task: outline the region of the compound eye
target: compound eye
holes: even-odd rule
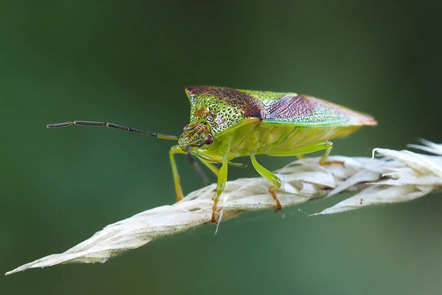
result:
[[[205,144],[208,145],[212,144],[214,139],[212,135],[210,135],[210,134],[206,136],[205,140]]]
[[[185,131],[189,126],[189,124],[187,124],[183,127],[182,131]]]

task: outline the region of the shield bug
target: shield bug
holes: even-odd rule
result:
[[[216,222],[216,213],[218,200],[225,187],[229,165],[239,165],[230,161],[239,157],[249,156],[253,166],[258,173],[271,182],[269,192],[275,201],[277,210],[282,208],[275,191],[281,186],[280,178],[257,162],[256,155],[264,154],[272,156],[298,156],[316,151],[325,150],[319,164],[325,164],[333,145],[329,140],[347,135],[366,125],[377,125],[374,118],[318,98],[293,93],[241,90],[223,87],[205,86],[192,86],[185,89],[190,102],[190,123],[184,126],[182,134],[177,136],[145,131],[110,123],[86,121],[74,121],[47,125],[48,128],[81,125],[101,126],[119,129],[165,139],[178,141],[178,145],[172,146],[169,152],[175,188],[178,202],[183,196],[174,154],[187,154],[197,171],[200,171],[193,158],[197,158],[218,177],[216,192],[213,198],[212,222]],[[213,164],[221,164],[220,169]]]

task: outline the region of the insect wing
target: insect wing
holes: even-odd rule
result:
[[[266,113],[265,121],[270,123],[292,123],[303,126],[342,126],[365,125],[374,125],[375,121],[372,117],[357,112],[330,102],[316,98],[308,96],[293,94],[288,94],[266,105],[265,108]]]

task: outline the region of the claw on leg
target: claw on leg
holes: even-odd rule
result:
[[[276,210],[274,211],[278,211],[282,209],[281,203],[280,202],[274,190],[278,188],[275,186],[273,186],[269,188],[269,191],[272,196],[274,199],[276,203]]]
[[[340,165],[344,167],[345,162],[343,161],[327,161],[329,160],[325,161],[324,163],[320,163],[320,165],[326,166],[335,164]]]
[[[344,166],[344,162],[342,161],[328,161],[327,159],[333,147],[333,143],[329,141],[328,140],[325,144],[325,151],[319,162],[319,164],[324,166],[329,165],[335,164],[339,165]]]
[[[211,219],[211,223],[216,223],[216,215],[217,205],[219,200],[219,196],[218,198],[217,196],[213,198],[212,214]]]

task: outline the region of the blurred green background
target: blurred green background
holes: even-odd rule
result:
[[[108,129],[77,127],[55,130],[46,129],[45,124],[77,119],[109,121],[152,131],[178,134],[187,122],[189,106],[184,91],[186,85],[214,85],[257,90],[294,91],[319,97],[374,115],[380,125],[364,129],[347,138],[335,140],[334,155],[369,156],[373,147],[401,149],[419,137],[442,143],[441,86],[440,1],[200,1],[0,1],[0,93],[1,131],[0,180],[1,268],[4,272],[48,254],[61,252],[89,237],[104,226],[156,206],[173,203],[175,197],[168,157],[170,142]],[[218,234],[214,235],[215,226],[210,225],[157,241],[101,264],[90,265],[76,264],[28,271],[0,279],[1,294],[376,294],[441,294],[442,202],[438,193],[409,203],[378,207],[330,216],[310,217],[294,208],[287,208],[276,214],[271,211],[256,212],[222,223]],[[184,157],[178,158],[185,193],[203,186]],[[337,200],[324,200],[300,206],[305,213],[316,213]],[[273,171],[293,159],[263,157],[259,160]],[[230,168],[229,179],[258,175],[253,169]]]

